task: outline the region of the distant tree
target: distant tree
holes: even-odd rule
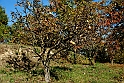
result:
[[[124,46],[123,47],[124,43],[123,45],[124,39],[124,19],[123,21],[124,17],[124,13],[123,15],[124,7],[124,2],[121,0],[117,0],[119,1],[114,2],[116,1],[112,1],[107,5],[104,4],[107,2],[103,2],[99,4],[102,6],[98,6],[99,13],[98,15],[99,19],[98,26],[102,28],[100,30],[101,36],[102,38],[105,43],[104,44],[105,48],[106,46],[107,52],[108,53],[112,64],[113,64],[114,57],[116,56],[116,52],[119,50],[123,50]]]
[[[3,9],[0,5],[0,24],[8,25],[6,24],[8,24],[8,19],[6,14],[4,8]]]
[[[0,5],[0,43],[5,42],[5,40],[9,40],[7,39],[9,35],[9,31],[10,27],[8,25],[7,27],[8,19],[8,18],[5,12],[4,7],[3,9]]]

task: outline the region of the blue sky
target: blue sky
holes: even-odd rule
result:
[[[5,7],[6,14],[7,14],[10,21],[11,18],[11,11],[15,11],[15,7],[17,7],[15,5],[17,1],[18,0],[0,0],[0,7],[1,5],[4,9]],[[42,0],[44,5],[47,5],[48,4],[48,0]],[[8,23],[11,24],[11,22]]]

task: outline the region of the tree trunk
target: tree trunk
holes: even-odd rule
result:
[[[50,70],[49,65],[49,61],[45,63],[45,67],[44,71],[45,75],[45,81],[48,83],[50,83]]]
[[[111,61],[112,66],[114,62],[112,58]]]
[[[94,65],[95,64],[93,60],[92,62],[92,60],[89,56],[88,60],[89,58],[89,63],[90,65]]]
[[[88,58],[89,62],[90,65],[94,65],[94,63],[91,57],[91,52],[90,50],[88,56],[89,54]]]
[[[72,63],[76,64],[76,48],[74,51],[74,62]]]
[[[114,56],[111,56],[110,59],[112,66],[114,62]]]

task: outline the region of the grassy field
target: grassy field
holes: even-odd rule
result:
[[[93,66],[77,64],[73,65],[68,63],[64,63],[64,64],[53,66],[51,68],[51,79],[52,83],[124,83],[124,65],[117,64],[111,65],[107,63],[103,64],[101,63],[97,63]],[[44,81],[43,70],[40,68],[36,68],[38,69],[30,72],[27,72],[15,70],[8,66],[0,68],[0,82],[3,83],[45,83]]]

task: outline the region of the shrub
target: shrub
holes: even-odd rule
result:
[[[31,59],[32,56],[29,56],[28,54],[29,52],[30,54],[29,49],[22,49],[24,50],[14,52],[13,54],[8,56],[6,60],[6,61],[9,65],[15,69],[24,70],[24,71],[28,71],[32,69],[36,66],[36,62]]]
[[[124,50],[122,51],[118,51],[115,56],[114,59],[114,61],[115,63],[124,64]]]

